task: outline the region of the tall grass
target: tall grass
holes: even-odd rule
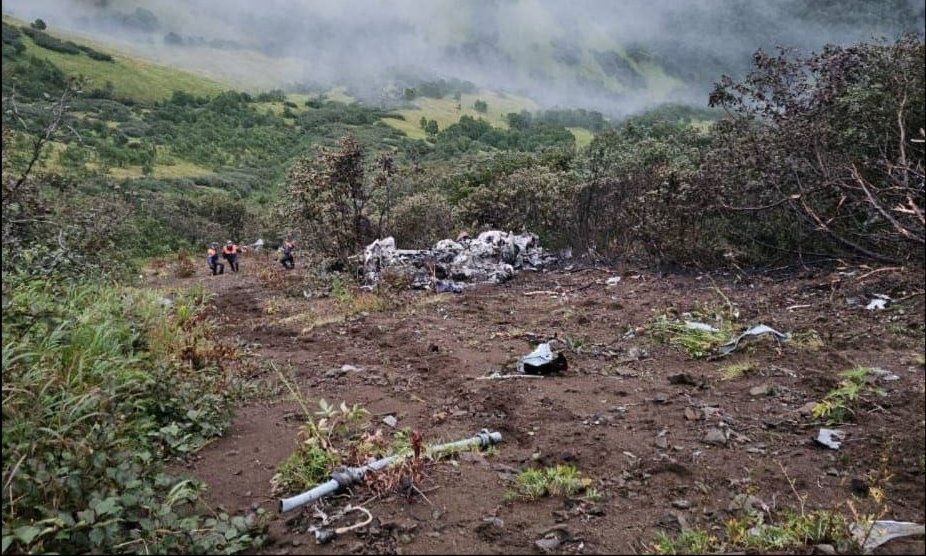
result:
[[[2,372],[3,552],[110,552],[235,551],[250,544],[254,517],[202,516],[203,508],[197,505],[198,486],[188,481],[178,482],[163,474],[163,460],[190,452],[223,429],[229,419],[228,379],[220,363],[231,354],[212,339],[210,324],[202,312],[208,297],[201,291],[192,291],[167,303],[154,292],[97,284],[55,286],[45,279],[4,284]]]

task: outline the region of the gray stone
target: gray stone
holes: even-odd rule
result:
[[[397,419],[394,415],[388,415],[383,418],[383,423],[390,427],[395,428],[397,425]]]
[[[718,428],[709,428],[707,431],[702,441],[707,444],[726,446],[728,438],[724,431]]]
[[[684,499],[678,499],[672,501],[672,506],[676,508],[685,510],[690,508],[691,505],[689,501]]]
[[[763,396],[767,396],[772,394],[774,390],[766,384],[765,384],[751,388],[749,392],[751,396],[756,397]]]
[[[560,539],[556,536],[551,536],[535,541],[535,546],[543,552],[548,554],[553,552],[559,548],[562,543]]]

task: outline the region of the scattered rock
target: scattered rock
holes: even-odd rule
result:
[[[774,389],[767,384],[763,384],[763,385],[752,387],[749,392],[751,396],[755,397],[772,395],[774,393]]]
[[[677,499],[672,501],[672,506],[679,509],[685,510],[689,509],[691,505],[689,501],[684,499]]]
[[[397,419],[395,416],[391,415],[386,415],[382,420],[383,423],[392,428],[395,428],[397,425]]]
[[[813,410],[816,405],[816,402],[808,402],[796,410],[800,415],[805,416],[810,416],[813,414]]]
[[[867,497],[870,491],[870,487],[868,483],[863,479],[857,477],[850,480],[850,488],[853,493],[854,494],[861,497]]]
[[[610,287],[615,286],[620,282],[621,278],[620,276],[613,276],[615,277],[611,277],[606,280],[606,285]]]
[[[726,446],[728,438],[724,431],[718,428],[709,428],[702,440],[704,443],[708,444]]]
[[[660,436],[656,438],[655,443],[656,447],[660,448],[661,449],[667,449],[668,447],[668,442],[666,437],[664,436]]]
[[[341,368],[340,370],[344,373],[354,372],[358,372],[360,369],[354,365],[344,364]]]
[[[668,379],[669,383],[675,385],[680,385],[695,386],[699,383],[688,373],[679,373],[669,376]]]
[[[690,528],[685,516],[679,513],[673,512],[660,517],[656,524],[660,527],[671,531],[679,531]]]
[[[814,546],[813,551],[814,554],[834,555],[837,554],[836,549],[832,545],[828,544],[819,544]]]
[[[495,517],[485,517],[480,524],[477,525],[475,529],[480,538],[487,542],[492,542],[501,538],[504,534],[504,522],[502,519]]]
[[[558,549],[562,543],[559,537],[555,535],[552,535],[538,540],[534,543],[536,547],[546,554],[552,553]]]
[[[697,421],[703,419],[704,415],[702,411],[696,408],[690,407],[686,407],[684,411],[685,419],[691,421]]]

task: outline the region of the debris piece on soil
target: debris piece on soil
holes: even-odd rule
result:
[[[321,527],[311,526],[308,531],[313,533],[317,544],[326,544],[338,536],[348,532],[365,526],[372,522],[372,515],[365,507],[348,505],[343,509],[333,516],[329,516],[317,507],[315,509],[315,515],[322,519]],[[363,520],[346,527],[331,528],[326,527],[334,521],[343,517],[352,512],[361,512],[367,517]]]
[[[820,445],[835,450],[839,450],[841,444],[845,437],[845,433],[834,429],[821,428],[814,440]]]
[[[397,249],[393,237],[376,240],[365,248],[363,258],[363,269],[365,281],[370,284],[378,283],[382,270],[389,268],[408,277],[412,289],[430,288],[433,280],[449,280],[454,286],[458,282],[478,283],[485,282],[498,284],[510,279],[521,270],[537,270],[555,261],[556,257],[540,248],[538,236],[531,234],[517,234],[495,230],[482,232],[476,239],[466,237],[456,241],[445,239],[440,241],[431,249],[415,250]]]
[[[449,280],[438,280],[435,284],[434,289],[435,293],[462,293],[464,289],[463,284]]]
[[[879,520],[872,523],[870,529],[861,523],[854,523],[850,528],[852,534],[855,539],[862,547],[863,553],[870,553],[876,548],[894,539],[911,536],[921,536],[926,535],[926,525],[909,522],[901,522],[890,520]]]
[[[686,510],[691,507],[690,501],[683,499],[672,500],[672,506],[679,509]]]
[[[715,327],[705,323],[694,321],[685,321],[685,327],[690,330],[694,330],[706,332],[715,333],[721,331]]]
[[[568,364],[564,355],[561,353],[554,355],[552,351],[549,343],[541,343],[535,350],[521,358],[518,362],[518,371],[526,375],[546,375],[564,372],[568,369]]]
[[[887,382],[896,381],[901,378],[897,375],[892,373],[884,369],[875,367],[877,368],[870,368],[867,373],[871,375],[877,380]]]
[[[387,415],[382,419],[383,423],[392,428],[395,428],[397,425],[397,420],[395,416],[391,415]]]
[[[779,332],[766,325],[760,324],[747,330],[729,342],[718,347],[717,350],[717,356],[722,357],[730,354],[737,350],[742,340],[748,337],[757,337],[770,334],[779,341],[786,341],[790,339],[790,335]]]
[[[868,310],[881,310],[885,309],[887,305],[891,300],[888,296],[881,294],[875,294],[873,299],[864,307]]]
[[[611,277],[606,280],[606,285],[610,287],[615,286],[620,282],[621,278],[620,276],[613,276],[615,277]]]

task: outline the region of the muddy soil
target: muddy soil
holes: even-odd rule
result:
[[[405,292],[398,307],[310,328],[306,323],[331,307],[331,301],[290,297],[255,276],[265,261],[244,259],[241,274],[178,280],[151,278],[153,286],[175,288],[201,284],[215,292],[216,317],[222,338],[243,347],[249,363],[271,361],[289,370],[305,399],[360,404],[377,417],[393,413],[399,426],[418,430],[427,442],[465,438],[484,428],[500,431],[505,440],[488,456],[472,452],[431,468],[421,497],[385,496],[366,503],[375,518],[372,525],[318,546],[306,528],[314,522],[311,507],[280,516],[270,482],[275,468],[297,445],[298,406],[267,371],[262,395],[241,405],[227,434],[209,445],[181,470],[206,482],[208,501],[233,513],[264,507],[270,517],[270,541],[262,553],[538,553],[535,541],[555,529],[562,541],[556,553],[622,553],[643,551],[658,531],[676,532],[681,525],[720,532],[737,499],[750,496],[772,509],[799,508],[803,496],[806,510],[854,507],[870,511],[877,505],[857,487],[885,470],[886,519],[924,522],[924,327],[922,281],[862,268],[791,276],[667,275],[602,268],[523,274],[505,285],[473,287],[458,295]],[[699,305],[730,307],[737,308],[741,327],[764,323],[780,331],[819,337],[820,342],[760,342],[719,361],[691,360],[685,353],[654,340],[643,328],[657,314],[688,311]],[[838,372],[859,366],[884,368],[899,379],[877,383],[884,395],[867,394],[856,403],[839,452],[815,446],[811,440],[820,425],[801,411],[838,385]],[[568,461],[592,479],[602,499],[594,503],[556,498],[508,502],[503,497],[518,470]],[[567,341],[568,373],[537,379],[476,380],[504,368],[541,341],[556,337]],[[328,511],[370,498],[362,488],[322,505]],[[755,369],[740,378],[724,379],[721,367],[749,360]],[[864,305],[878,292],[900,300],[884,310],[865,310]],[[889,543],[882,551],[922,553],[922,540]],[[727,444],[705,443],[705,436],[716,427],[727,432]],[[622,276],[616,286],[604,285],[611,276]]]

